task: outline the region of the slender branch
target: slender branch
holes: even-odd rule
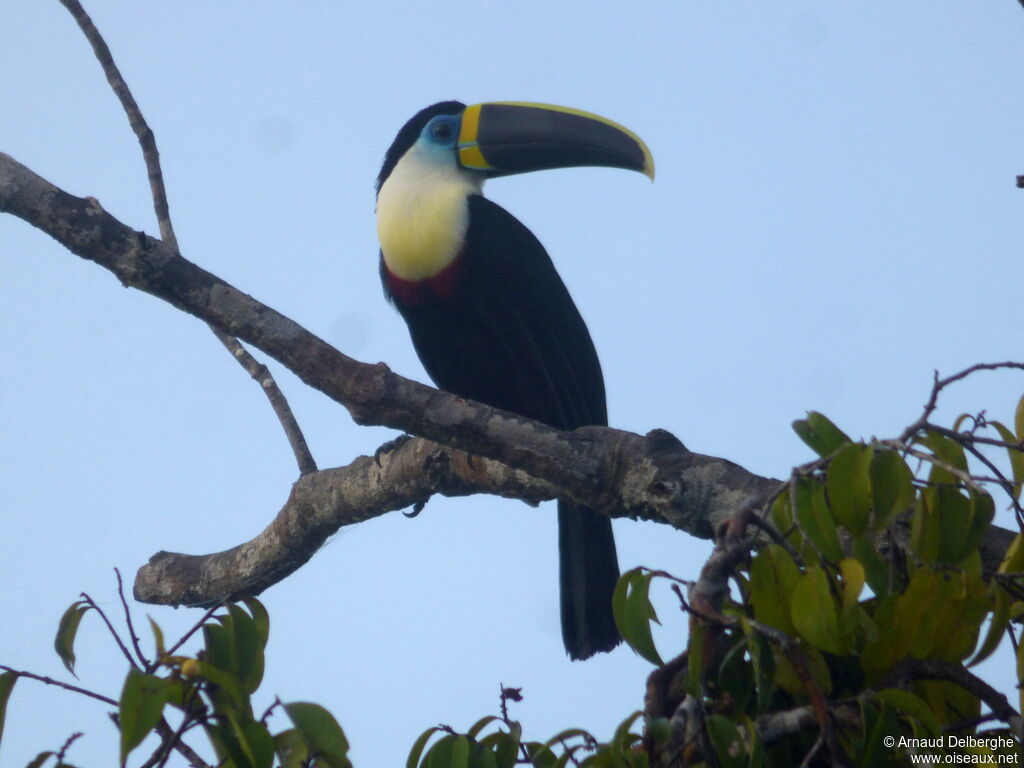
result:
[[[92,47],[96,56],[113,91],[122,105],[132,129],[141,145],[146,165],[156,215],[162,240],[173,250],[179,250],[170,217],[168,202],[154,134],[150,128],[114,61],[110,50],[100,33],[78,0],[59,0],[74,18]]]
[[[147,659],[141,648],[139,638],[135,630],[130,609],[125,596],[122,577],[118,568],[114,567],[114,571],[117,579],[118,591],[118,595],[122,606],[129,635],[136,655],[146,672],[151,672],[153,668],[153,664]]]
[[[101,607],[86,593],[83,592],[79,594],[87,604],[94,609],[103,620],[115,642],[131,666],[140,670],[139,663],[135,660]]]
[[[310,451],[304,436],[284,395],[281,391],[268,368],[253,357],[237,339],[210,325],[211,330],[254,380],[258,382],[265,393],[284,430],[297,462],[300,473],[304,475],[317,470],[317,465]]]
[[[995,370],[1008,369],[1024,370],[1024,363],[1012,361],[996,363],[982,363],[976,364],[944,378],[939,377],[938,370],[933,373],[933,386],[929,398],[924,407],[922,415],[916,422],[905,429],[899,440],[907,443],[911,437],[926,426],[931,415],[937,407],[939,394],[948,386],[964,379],[976,372],[983,370],[991,371]]]
[[[75,732],[68,737],[56,755],[56,764],[59,766],[64,764],[67,751],[75,741],[85,735],[81,732]]]
[[[21,677],[38,681],[48,685],[52,685],[73,692],[98,700],[112,706],[117,707],[118,702],[110,698],[81,687],[44,676],[29,672],[12,668],[6,665],[0,664],[0,670],[11,672]]]
[[[172,646],[167,651],[166,655],[171,656],[196,632],[204,625],[221,606],[220,602],[210,607],[196,623]]]
[[[169,205],[155,136],[114,61],[111,53],[102,36],[78,0],[59,0],[73,16],[89,41],[112,89],[119,100],[140,145],[147,170],[154,208],[162,240],[174,251],[180,253],[169,212]],[[284,430],[294,453],[301,474],[316,470],[316,466],[304,437],[285,397],[281,392],[268,369],[253,358],[239,342],[211,324],[210,329],[249,374],[259,382]]]

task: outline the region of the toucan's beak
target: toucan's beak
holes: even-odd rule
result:
[[[463,112],[458,142],[458,161],[464,168],[482,171],[494,176],[573,166],[605,166],[639,171],[654,180],[654,163],[650,151],[641,139],[623,126],[594,114],[559,106],[531,103],[496,102],[468,106]]]

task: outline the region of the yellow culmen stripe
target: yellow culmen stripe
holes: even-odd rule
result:
[[[634,140],[640,148],[644,156],[644,167],[641,171],[653,181],[655,177],[655,168],[652,154],[647,146],[639,136],[621,124],[597,114],[573,108],[543,103],[506,101],[508,102],[487,102],[491,104],[528,107],[576,115],[603,123],[625,134]],[[463,115],[463,122],[460,134],[460,146],[464,136],[471,136],[470,141],[475,142],[478,130],[480,109],[487,104],[477,104],[466,108]],[[466,120],[472,111],[472,133],[468,134]],[[480,166],[485,169],[490,167],[486,165]],[[460,148],[460,159],[463,152]]]
[[[491,166],[486,161],[477,144],[481,104],[468,106],[463,112],[458,140],[459,163],[465,168],[484,170],[490,170]]]

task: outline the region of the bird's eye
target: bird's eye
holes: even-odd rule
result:
[[[434,139],[443,142],[448,142],[453,138],[454,130],[452,124],[446,120],[440,120],[432,124],[431,129],[431,134]]]

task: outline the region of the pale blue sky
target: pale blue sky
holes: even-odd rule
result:
[[[1022,193],[1013,183],[1024,170],[1024,12],[1016,2],[719,3],[469,2],[122,3],[94,0],[87,3],[158,138],[178,239],[187,257],[290,316],[346,353],[424,379],[401,320],[380,296],[372,184],[391,137],[414,111],[439,99],[546,101],[594,111],[628,125],[648,142],[657,161],[658,181],[606,169],[565,170],[492,181],[486,192],[530,227],[546,245],[589,325],[605,368],[612,425],[633,430],[668,428],[690,447],[777,477],[811,456],[788,427],[808,409],[822,410],[856,436],[892,436],[917,417],[936,368],[947,374],[976,361],[1020,359]],[[199,322],[119,283],[19,221],[0,215],[0,500],[4,523],[0,540],[0,662],[60,676],[50,642],[61,611],[85,589],[115,613],[113,565],[130,577],[158,549],[204,554],[231,546],[261,530],[287,495],[295,464],[264,397]],[[339,717],[361,768],[400,763],[418,732],[441,721],[461,729],[497,707],[498,683],[522,686],[526,700],[512,709],[534,739],[577,724],[603,737],[642,700],[647,664],[625,649],[580,665],[566,661],[559,636],[554,510],[484,498],[433,501],[415,521],[391,514],[338,536],[304,568],[263,595],[274,622],[262,699],[317,700]],[[0,9],[5,38],[0,50],[0,149],[72,193],[95,196],[126,224],[156,232],[146,178],[135,139],[76,25],[56,0],[8,0]],[[76,764],[113,765],[117,744],[103,707],[23,680],[12,698],[0,766],[18,765],[85,729],[69,758]],[[343,409],[279,373],[321,467],[344,464],[393,434],[355,426]],[[694,577],[707,546],[656,525],[616,522],[622,568],[643,564]],[[948,393],[941,415],[985,408],[1006,419],[1024,387],[1021,377],[988,375]],[[116,697],[122,671],[100,623],[87,618],[78,645],[81,682]],[[686,625],[668,599],[663,604],[665,650],[681,645]],[[170,634],[193,623],[196,613],[146,607]]]

